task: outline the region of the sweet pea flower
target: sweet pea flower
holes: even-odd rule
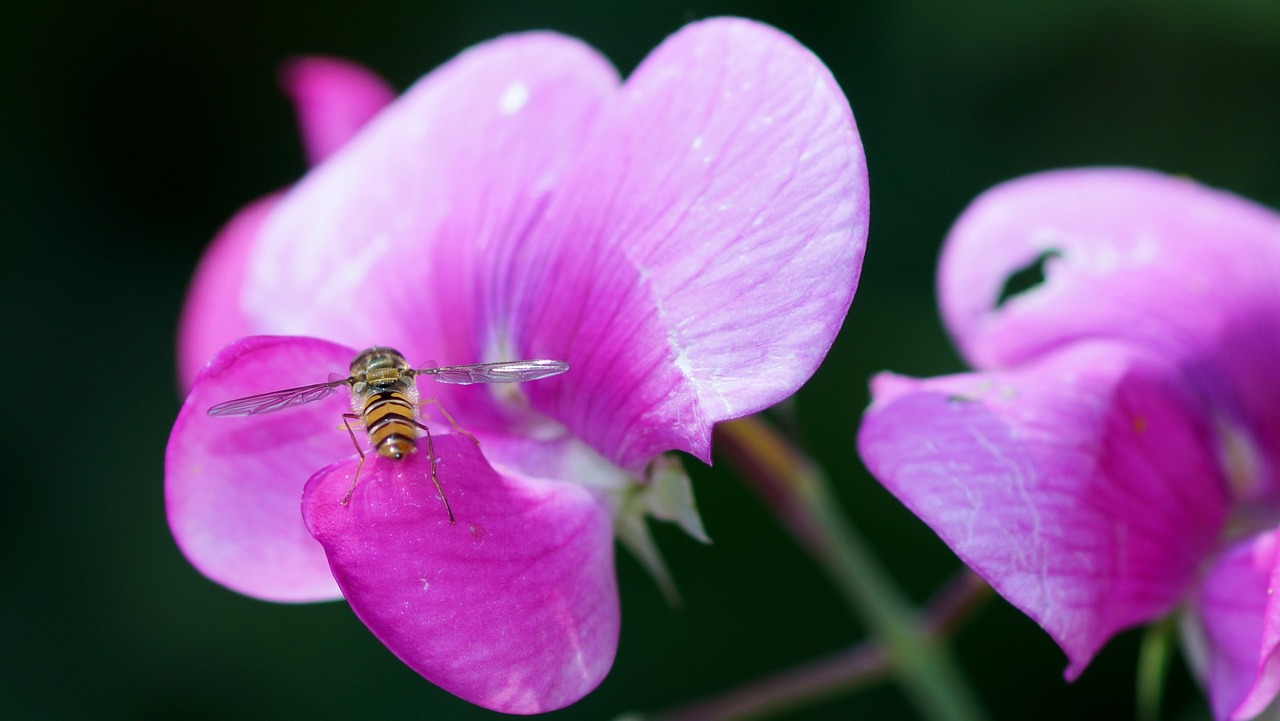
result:
[[[1185,648],[1217,719],[1247,719],[1264,711],[1280,688],[1280,602],[1272,592],[1280,569],[1275,540],[1280,511],[1280,375],[1280,215],[1246,200],[1181,178],[1128,168],[1053,171],[1012,181],[986,192],[964,212],[947,238],[939,268],[939,301],[947,328],[974,372],[924,379],[883,374],[872,380],[873,401],[859,433],[859,449],[870,471],[1001,595],[1043,627],[1067,653],[1067,679],[1077,677],[1107,640],[1121,630],[1179,611]],[[1002,300],[1007,278],[1042,263],[1043,283]]]
[[[345,92],[378,104],[377,81],[348,66],[337,84],[294,93],[305,127],[324,128],[317,164],[295,187],[250,206],[222,232],[201,264],[183,318],[179,364],[191,390],[172,431],[165,463],[169,523],[183,553],[206,576],[243,594],[283,603],[344,599],[389,650],[430,681],[473,703],[504,712],[535,713],[569,705],[596,687],[613,662],[620,621],[612,558],[615,534],[662,574],[643,517],[653,514],[703,536],[686,477],[670,450],[709,462],[713,424],[756,412],[790,395],[815,371],[843,322],[858,280],[869,218],[865,161],[849,105],[822,62],[782,32],[747,20],[720,18],[692,24],[663,42],[623,83],[604,58],[577,40],[546,32],[511,35],[475,46],[425,77],[357,130],[359,112],[331,121]],[[421,404],[432,430],[437,475],[458,522],[451,524],[433,483],[426,445],[399,462],[370,455],[346,504],[358,459],[340,416],[350,408],[342,393],[285,411],[242,418],[210,418],[206,409],[228,399],[325,381],[335,372],[343,375],[359,348],[393,346],[418,366],[540,358],[567,361],[567,374],[519,385],[422,387],[478,444]]]

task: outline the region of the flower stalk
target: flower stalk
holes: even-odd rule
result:
[[[869,640],[744,685],[716,696],[704,699],[661,713],[649,715],[630,714],[620,717],[617,721],[748,721],[799,708],[806,704],[854,691],[887,678],[892,671],[890,659],[883,646],[874,640]],[[990,587],[966,568],[959,573],[930,601],[921,618],[923,627],[935,637],[946,637],[958,627],[971,612],[992,595]]]
[[[1159,721],[1161,710],[1161,701],[1169,664],[1174,652],[1175,634],[1175,625],[1171,620],[1167,619],[1147,628],[1142,635],[1140,646],[1136,678],[1136,718],[1140,721]]]
[[[839,514],[823,471],[767,423],[755,416],[718,424],[716,431],[717,446],[750,484],[761,495],[800,544],[808,550],[833,580],[853,613],[864,622],[883,647],[884,659],[923,718],[935,721],[975,721],[987,717],[934,628],[949,628],[949,624],[928,624],[894,586],[852,527]],[[862,666],[841,655],[815,665],[813,669],[828,671],[834,666],[865,676]],[[828,694],[861,684],[826,684]],[[748,714],[713,718],[753,718]],[[967,604],[956,604],[957,611]]]

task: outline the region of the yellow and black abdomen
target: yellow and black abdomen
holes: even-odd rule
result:
[[[366,398],[362,412],[362,417],[372,444],[378,454],[384,457],[397,460],[415,451],[416,425],[414,421],[414,404],[406,394],[397,390],[383,390],[373,392]]]

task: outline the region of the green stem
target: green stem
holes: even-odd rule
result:
[[[1174,645],[1174,626],[1171,619],[1148,626],[1143,633],[1139,653],[1136,678],[1136,717],[1141,721],[1156,721],[1160,718],[1161,708],[1161,700],[1169,662],[1173,653]]]
[[[987,717],[959,670],[944,641],[935,636],[886,575],[850,524],[839,514],[826,477],[812,461],[756,416],[717,425],[717,446],[765,498],[795,537],[820,563],[838,587],[853,612],[861,618],[882,645],[902,688],[923,717],[931,721],[979,721]]]
[[[752,721],[797,708],[811,702],[850,692],[885,678],[889,672],[889,665],[881,646],[865,643],[806,663],[769,677],[756,680],[720,695],[659,714],[623,716],[615,721]]]
[[[808,703],[850,692],[887,678],[893,669],[882,645],[873,641],[866,641],[835,653],[751,682],[730,691],[661,713],[645,715],[631,714],[621,717],[616,721],[751,721],[801,707]],[[943,588],[930,603],[923,618],[925,628],[935,636],[950,634],[983,601],[991,595],[991,588],[966,569]]]

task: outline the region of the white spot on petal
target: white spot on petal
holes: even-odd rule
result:
[[[516,113],[526,104],[530,96],[529,88],[524,84],[520,82],[514,82],[507,87],[503,93],[499,101],[499,109],[502,114],[509,115]]]

